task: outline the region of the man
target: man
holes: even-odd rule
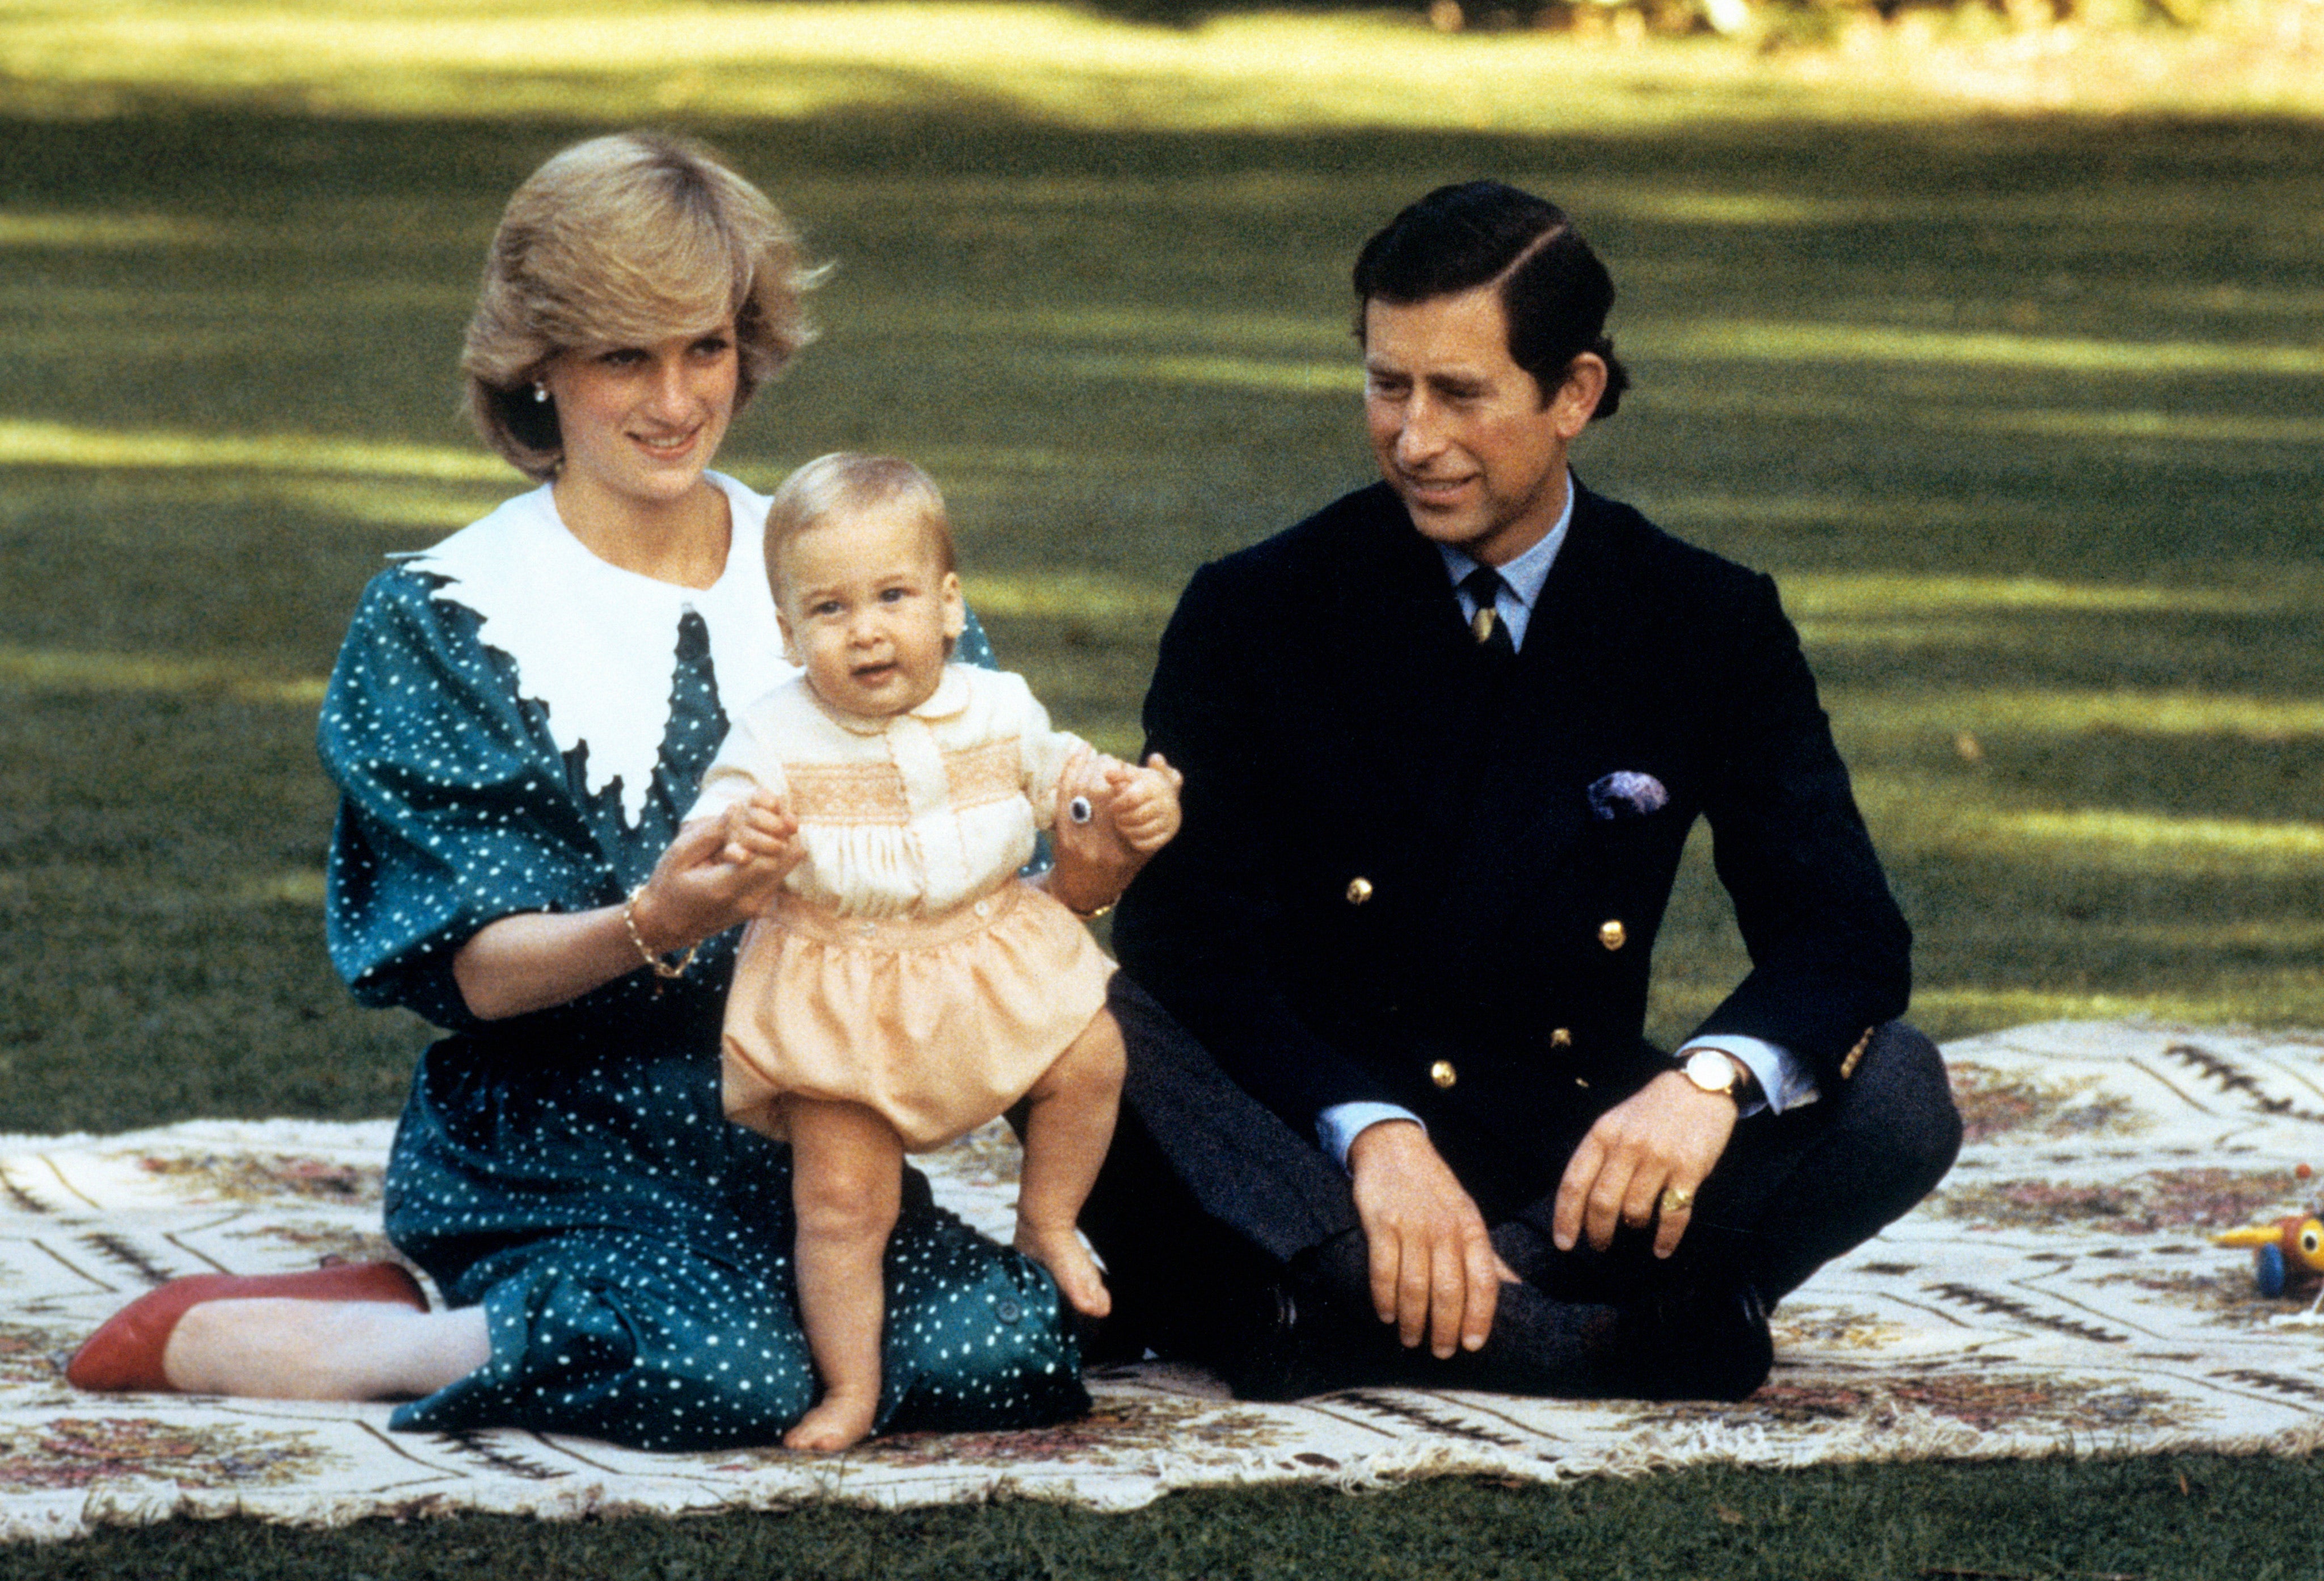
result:
[[[1368,425],[1383,480],[1195,576],[1166,633],[1146,710],[1148,744],[1185,772],[1185,829],[1124,897],[1113,938],[1123,965],[1200,1049],[1126,989],[1116,1010],[1137,1023],[1122,1132],[1084,1224],[1110,1265],[1130,1339],[1219,1365],[1242,1394],[1277,1397],[1397,1380],[1554,1393],[1742,1398],[1768,1373],[1767,1308],[1923,1197],[1951,1162],[1960,1130],[1934,1048],[1904,1025],[1910,938],[1875,858],[1796,641],[1769,580],[1673,539],[1571,477],[1567,451],[1628,384],[1603,328],[1614,289],[1602,265],[1554,205],[1484,181],[1429,193],[1370,240],[1355,267]],[[1754,969],[1673,1057],[1643,1039],[1650,957],[1690,826],[1705,817]]]

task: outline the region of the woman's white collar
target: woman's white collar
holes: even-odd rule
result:
[[[705,475],[728,496],[732,526],[726,566],[715,586],[700,590],[657,581],[599,560],[565,528],[547,485],[510,501],[477,522],[404,563],[443,580],[432,596],[475,612],[483,641],[515,663],[520,695],[544,707],[551,736],[565,754],[586,750],[583,776],[589,794],[601,794],[618,781],[624,818],[633,827],[641,818],[670,717],[679,623],[691,611],[705,622],[720,695],[733,704],[748,702],[798,673],[786,661],[763,569],[761,539],[766,499],[721,474]]]

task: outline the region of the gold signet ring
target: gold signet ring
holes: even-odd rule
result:
[[[1692,1189],[1674,1186],[1665,1188],[1658,1200],[1658,1207],[1663,1214],[1674,1214],[1686,1211],[1690,1207],[1695,1195]]]

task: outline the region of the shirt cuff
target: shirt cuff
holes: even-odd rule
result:
[[[1321,1145],[1345,1172],[1348,1169],[1348,1151],[1358,1135],[1371,1125],[1387,1121],[1408,1121],[1425,1126],[1415,1114],[1398,1105],[1383,1102],[1360,1101],[1333,1105],[1320,1112],[1315,1126]]]
[[[1681,1051],[1709,1048],[1732,1056],[1752,1072],[1759,1097],[1747,1105],[1738,1105],[1738,1118],[1766,1110],[1777,1114],[1817,1101],[1820,1096],[1811,1069],[1790,1050],[1764,1040],[1722,1033],[1689,1040]]]

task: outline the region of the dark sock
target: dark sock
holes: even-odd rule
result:
[[[1489,1238],[1496,1253],[1517,1277],[1529,1284],[1539,1285],[1546,1281],[1558,1253],[1549,1236],[1524,1219],[1512,1219],[1492,1228]]]
[[[1594,1398],[1614,1391],[1612,1360],[1617,1313],[1612,1306],[1557,1300],[1526,1282],[1501,1284],[1492,1330],[1483,1348],[1439,1359],[1425,1345],[1405,1348],[1391,1325],[1380,1323],[1370,1301],[1368,1246],[1360,1232],[1349,1232],[1296,1257],[1290,1281],[1307,1372],[1345,1387],[1389,1383],[1569,1398]],[[1518,1225],[1494,1231],[1495,1250],[1517,1272],[1552,1254],[1547,1241],[1528,1226]]]
[[[1597,1398],[1614,1393],[1618,1382],[1613,1365],[1618,1312],[1611,1307],[1556,1301],[1528,1284],[1502,1284],[1490,1334],[1482,1348],[1440,1360],[1424,1349],[1407,1353],[1408,1379],[1432,1386],[1568,1399]]]

